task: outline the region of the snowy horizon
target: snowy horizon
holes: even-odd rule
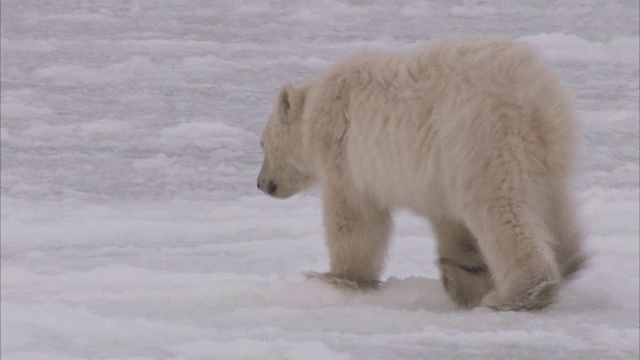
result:
[[[2,0],[0,12],[1,85],[0,128],[0,283],[0,354],[3,359],[301,359],[638,359],[640,330],[640,216],[639,13],[637,1],[502,1],[460,0],[449,2],[340,0],[306,1],[148,1],[124,0],[103,2]],[[406,50],[455,34],[506,35],[533,45],[557,71],[574,100],[581,132],[581,160],[573,184],[591,258],[590,265],[562,290],[558,303],[540,312],[516,313],[458,309],[446,298],[435,262],[434,239],[428,222],[403,210],[394,215],[396,225],[381,289],[365,293],[345,291],[303,276],[304,271],[328,271],[328,256],[324,244],[319,194],[316,189],[285,201],[269,198],[255,188],[262,157],[258,138],[282,84],[302,85],[341,58],[361,49]]]

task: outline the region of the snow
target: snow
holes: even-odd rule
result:
[[[639,14],[637,1],[467,1],[448,2],[339,0],[307,1],[116,1],[100,2],[3,0],[0,13],[1,79],[1,354],[3,359],[521,359],[631,359],[639,357],[639,97]],[[438,280],[432,233],[427,222],[404,211],[396,213],[396,229],[382,288],[368,293],[340,290],[303,276],[304,271],[327,271],[328,261],[323,239],[319,194],[317,190],[283,201],[267,198],[256,189],[256,177],[262,158],[258,137],[282,83],[302,84],[345,55],[363,48],[409,49],[450,34],[505,34],[534,45],[555,66],[575,100],[583,135],[582,162],[573,185],[587,232],[587,248],[592,257],[590,266],[562,291],[559,303],[538,313],[499,313],[483,308],[460,310],[448,301]]]

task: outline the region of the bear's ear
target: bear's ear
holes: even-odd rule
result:
[[[278,107],[279,117],[283,122],[288,124],[295,120],[301,109],[303,105],[303,96],[302,91],[295,88],[289,84],[285,84],[282,88],[279,95],[278,102]]]

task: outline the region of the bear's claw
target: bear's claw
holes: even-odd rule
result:
[[[499,311],[517,311],[536,310],[541,309],[555,302],[556,293],[559,285],[559,281],[545,281],[530,289],[514,300],[506,302],[500,300],[497,290],[492,290],[482,301],[483,305]]]

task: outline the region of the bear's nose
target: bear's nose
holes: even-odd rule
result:
[[[273,181],[269,181],[267,185],[267,190],[268,194],[272,195],[276,192],[277,188],[277,186]]]

